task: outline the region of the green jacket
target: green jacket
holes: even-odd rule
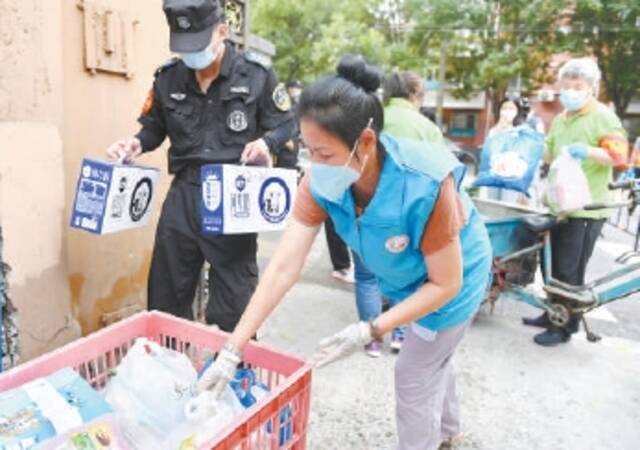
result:
[[[435,143],[443,143],[443,138],[442,133],[436,125],[423,115],[406,99],[394,97],[390,99],[388,104],[384,110],[385,122],[384,130],[393,136]]]

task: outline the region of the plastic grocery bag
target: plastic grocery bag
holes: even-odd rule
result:
[[[562,151],[559,157],[554,160],[550,167],[547,182],[547,186],[544,201],[554,213],[560,214],[564,214],[582,209],[586,205],[592,202],[592,199],[587,179],[582,169],[580,161],[573,158],[565,151]]]
[[[529,196],[528,190],[534,178],[536,170],[543,154],[544,144],[544,136],[540,133],[527,126],[521,126],[499,132],[486,139],[481,156],[479,175],[474,184],[475,187],[484,186],[510,189],[521,192]]]
[[[138,338],[118,367],[116,376],[110,380],[104,391],[105,398],[117,413],[123,435],[137,448],[152,448],[156,440],[187,419],[184,412],[187,404],[197,393],[196,383],[197,373],[186,355],[159,345],[144,338]]]

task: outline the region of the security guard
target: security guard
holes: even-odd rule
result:
[[[299,170],[298,163],[300,144],[300,139],[299,130],[297,127],[292,137],[280,150],[276,158],[275,167],[294,169]],[[298,80],[291,80],[286,83],[286,89],[291,101],[294,110],[302,90],[302,83]]]
[[[171,143],[168,156],[169,172],[175,175],[163,206],[157,230],[148,286],[148,308],[169,312],[179,317],[193,318],[192,304],[204,259],[210,262],[210,297],[205,316],[207,323],[216,324],[223,330],[233,330],[257,284],[258,272],[256,259],[257,234],[208,236],[201,233],[200,208],[201,199],[200,168],[202,164],[227,163],[267,164],[270,160],[270,151],[275,153],[290,139],[295,127],[290,110],[290,100],[283,85],[278,83],[275,73],[251,53],[240,53],[227,41],[228,27],[224,20],[224,11],[218,0],[163,0],[163,7],[170,29],[170,49],[181,56],[169,61],[156,71],[154,83],[139,119],[143,127],[134,137],[114,143],[107,151],[108,157],[131,162],[142,153],[155,150],[168,135]]]

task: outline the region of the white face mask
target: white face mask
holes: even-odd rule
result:
[[[500,112],[500,121],[512,123],[515,118],[517,114],[517,111],[512,109],[508,109]]]

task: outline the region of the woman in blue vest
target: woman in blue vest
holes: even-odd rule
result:
[[[469,198],[459,189],[464,170],[452,154],[442,151],[427,151],[429,143],[397,139],[380,132],[384,124],[383,109],[375,93],[382,75],[359,56],[346,55],[339,65],[337,74],[317,81],[303,92],[298,108],[302,136],[312,155],[311,173],[301,183],[290,223],[241,320],[216,360],[200,379],[199,390],[213,389],[218,395],[233,376],[244,346],[298,278],[305,259],[324,219],[330,215],[340,236],[378,278],[383,294],[394,300],[393,307],[370,322],[359,322],[322,341],[314,358],[316,365],[321,366],[360,349],[367,343],[404,324],[409,325],[405,342],[397,360],[395,373],[398,449],[437,449],[443,441],[456,437],[461,431],[451,358],[485,294],[490,272],[491,252],[486,230]]]

